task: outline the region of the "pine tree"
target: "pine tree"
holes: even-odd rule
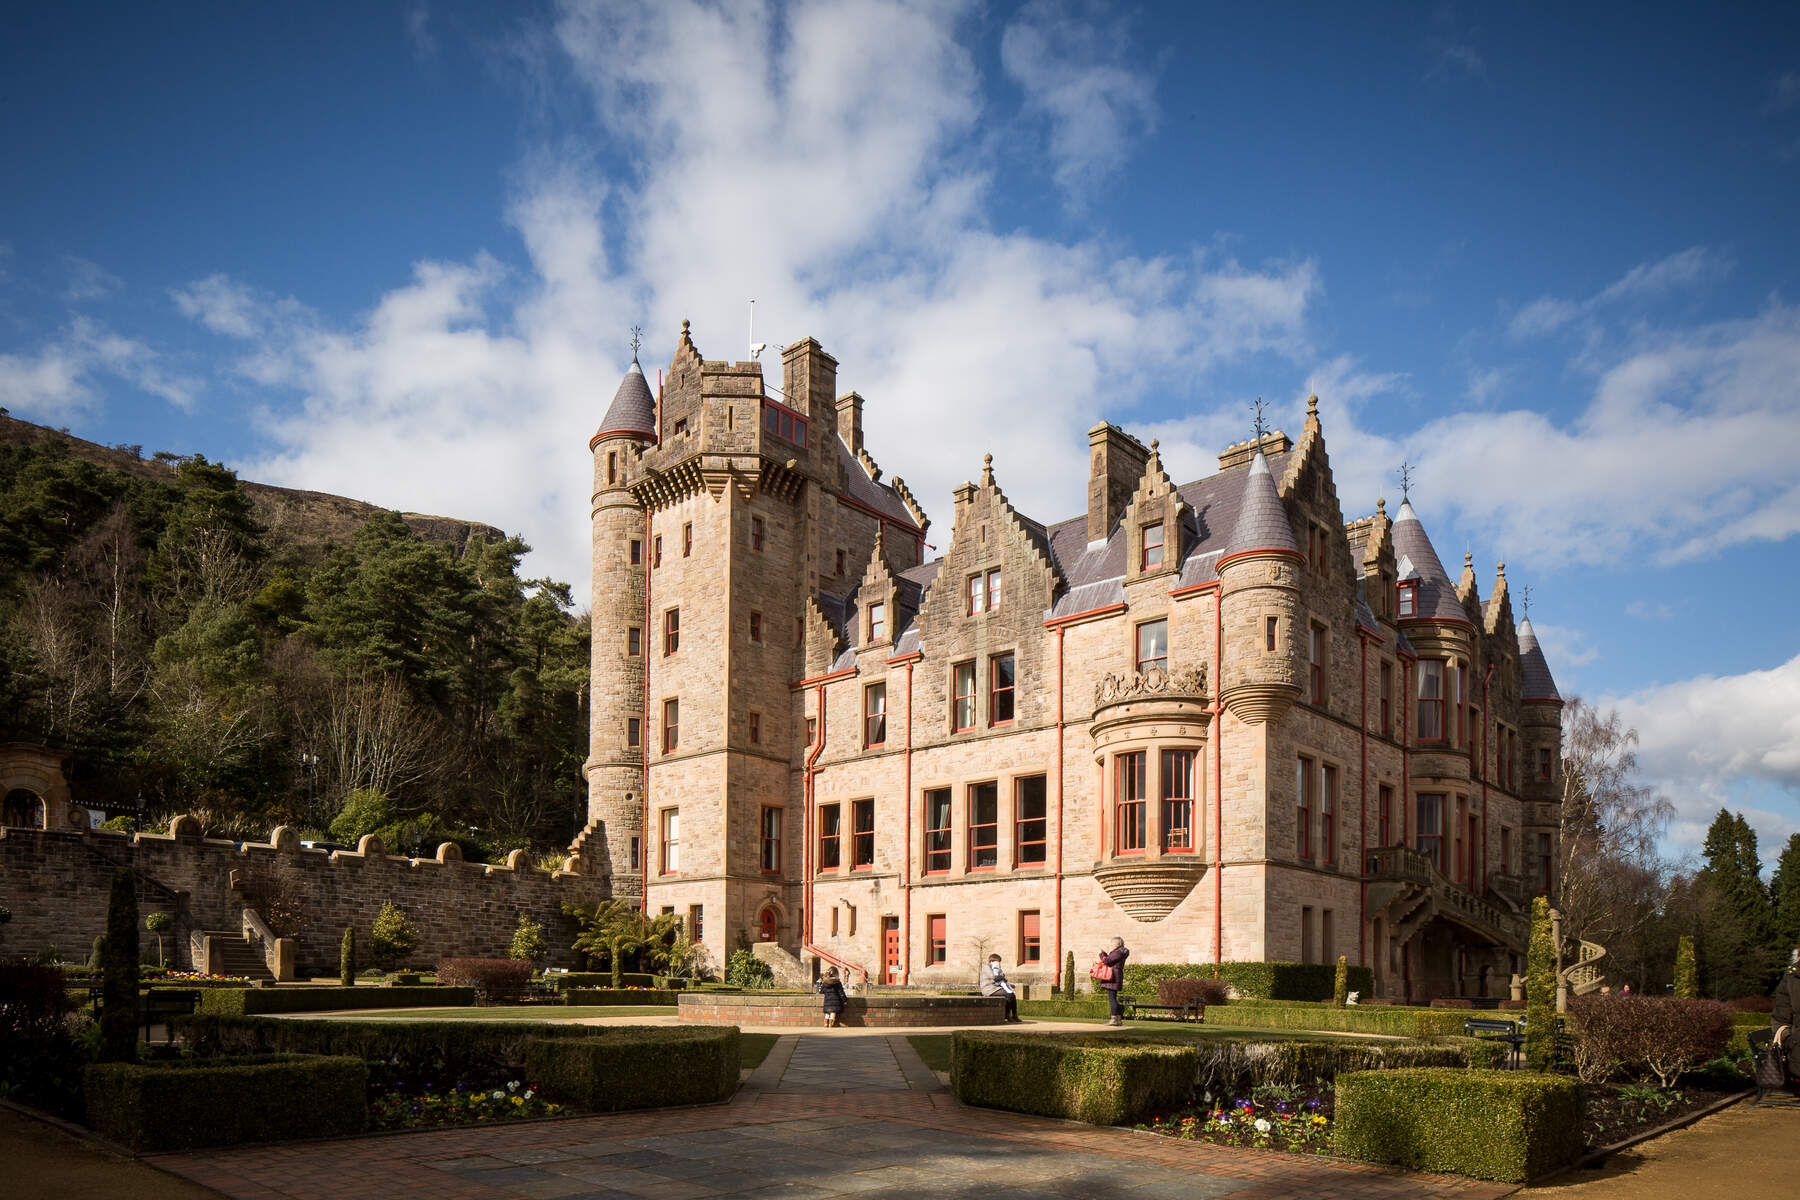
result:
[[[1777,860],[1770,887],[1773,904],[1773,944],[1777,951],[1790,951],[1800,946],[1800,833],[1794,833],[1789,839]]]
[[[1703,894],[1703,924],[1706,970],[1702,988],[1713,996],[1725,998],[1766,994],[1780,963],[1773,950],[1774,914],[1769,892],[1762,881],[1756,834],[1742,815],[1721,809],[1709,828],[1702,852],[1706,863],[1698,874]]]

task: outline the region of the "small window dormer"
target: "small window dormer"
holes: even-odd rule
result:
[[[1396,602],[1397,618],[1408,619],[1417,615],[1417,582],[1412,580],[1398,582],[1396,586]]]

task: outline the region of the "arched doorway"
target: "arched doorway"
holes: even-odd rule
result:
[[[46,827],[46,807],[42,798],[29,789],[15,788],[7,793],[0,807],[0,825],[41,829]]]
[[[779,920],[777,912],[772,905],[765,905],[761,910],[758,916],[758,940],[762,942],[774,942],[778,940],[778,930]]]

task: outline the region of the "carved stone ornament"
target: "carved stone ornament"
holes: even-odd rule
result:
[[[1204,699],[1207,693],[1207,671],[1204,665],[1171,673],[1155,668],[1144,672],[1106,673],[1096,685],[1094,700],[1095,708],[1142,698],[1166,696]]]
[[[1115,903],[1137,922],[1154,923],[1164,918],[1193,890],[1205,873],[1208,864],[1194,856],[1165,856],[1154,860],[1139,859],[1118,861],[1096,868],[1093,876]]]

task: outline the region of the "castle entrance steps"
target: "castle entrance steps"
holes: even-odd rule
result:
[[[248,978],[254,981],[272,980],[274,976],[267,967],[264,956],[240,931],[200,931],[200,936],[207,938],[208,958],[206,963],[195,963],[195,969],[217,974]]]

